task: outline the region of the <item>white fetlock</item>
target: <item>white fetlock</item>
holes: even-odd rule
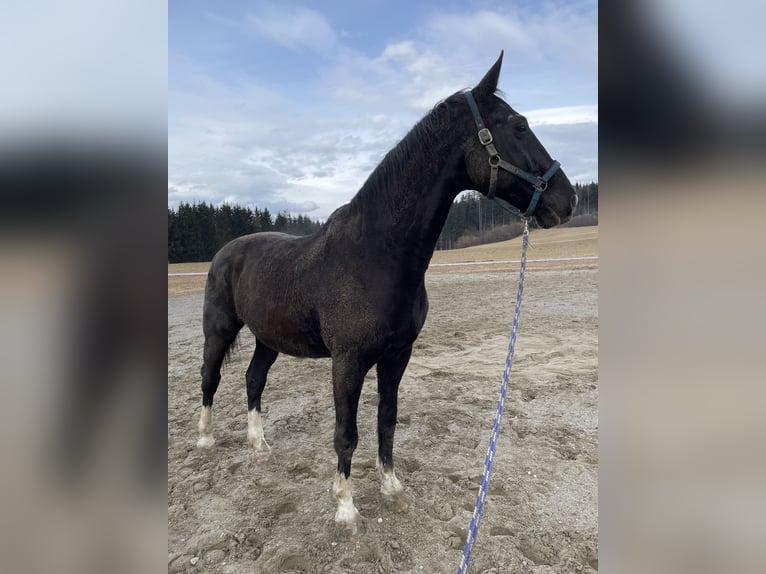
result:
[[[379,458],[376,465],[381,481],[381,494],[384,502],[387,507],[398,512],[406,511],[410,505],[410,501],[405,494],[403,485],[397,477],[393,468],[386,470],[381,463]]]
[[[211,436],[200,436],[197,442],[197,447],[199,448],[208,449],[214,447],[215,443],[215,439]]]
[[[248,412],[248,429],[247,433],[248,443],[253,447],[255,463],[261,463],[265,462],[270,458],[271,452],[271,448],[265,440],[263,430],[261,414],[254,409]]]
[[[334,519],[337,525],[343,530],[352,535],[359,533],[362,525],[362,517],[358,510],[353,503],[350,479],[346,479],[342,473],[338,473],[335,478],[333,485],[333,495],[338,504]]]
[[[199,438],[197,442],[197,448],[212,448],[215,443],[212,433],[212,409],[208,405],[207,407],[203,406],[202,408],[198,425]]]

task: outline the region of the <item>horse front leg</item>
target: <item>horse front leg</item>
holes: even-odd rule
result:
[[[358,442],[357,419],[358,404],[365,375],[371,366],[362,361],[358,354],[349,353],[333,357],[332,371],[336,421],[334,439],[334,445],[338,458],[337,472],[332,491],[337,504],[335,520],[342,534],[354,535],[363,531],[362,517],[353,503],[350,476],[352,456]]]
[[[404,488],[395,473],[393,459],[393,445],[397,416],[398,387],[411,355],[412,346],[408,347],[384,357],[379,361],[377,367],[379,400],[378,411],[378,431],[379,451],[377,465],[381,480],[381,494],[385,505],[389,508],[398,512],[406,511],[410,505],[410,501],[404,492]]]

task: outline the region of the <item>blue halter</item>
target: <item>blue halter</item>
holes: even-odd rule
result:
[[[493,144],[492,134],[485,126],[474,98],[469,90],[464,93],[478,129],[478,138],[489,154],[490,176],[489,192],[486,197],[490,200],[494,200],[497,183],[498,166],[532,184],[534,188],[534,192],[526,211],[522,213],[519,209],[504,203],[499,203],[500,206],[515,215],[527,218],[532,216],[535,210],[541,194],[547,188],[549,180],[560,167],[560,163],[556,160],[542,176],[535,176],[511,164],[500,158],[499,154]]]

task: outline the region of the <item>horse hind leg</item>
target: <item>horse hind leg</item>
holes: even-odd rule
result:
[[[378,436],[379,446],[377,466],[381,481],[381,495],[385,506],[398,512],[406,511],[410,505],[410,500],[405,494],[403,486],[397,477],[394,469],[393,456],[393,443],[397,414],[398,388],[402,377],[411,356],[411,346],[396,353],[383,358],[378,363],[377,367],[379,400],[378,411]]]
[[[203,356],[203,364],[201,369],[202,381],[202,407],[198,424],[199,438],[196,445],[200,448],[211,448],[215,443],[212,431],[212,407],[213,399],[219,385],[221,376],[220,371],[226,355],[243,325],[234,312],[218,308],[206,302],[203,317],[203,329],[205,337]]]
[[[247,439],[253,449],[255,462],[259,464],[265,462],[270,458],[271,448],[265,440],[263,429],[261,411],[261,396],[266,383],[268,372],[278,356],[278,352],[272,349],[256,339],[256,348],[246,374],[246,380],[248,400],[248,422]]]

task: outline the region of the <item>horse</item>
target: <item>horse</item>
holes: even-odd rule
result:
[[[453,201],[460,192],[471,189],[502,200],[536,218],[538,225],[547,229],[570,220],[577,200],[572,184],[529,128],[527,120],[496,94],[503,52],[475,88],[455,93],[433,107],[382,160],[350,202],[336,209],[316,233],[301,238],[273,232],[256,233],[232,240],[214,256],[207,278],[203,310],[202,407],[198,425],[200,449],[214,446],[211,403],[219,385],[221,364],[244,324],[255,336],[256,346],[246,374],[248,413],[247,439],[258,464],[268,461],[271,449],[264,437],[261,399],[269,371],[279,353],[308,358],[331,357],[335,416],[334,446],[338,463],[331,491],[337,504],[334,520],[341,532],[355,535],[363,521],[353,502],[350,475],[352,456],[357,444],[357,410],[365,374],[376,365],[379,401],[377,423],[380,492],[386,507],[405,512],[411,502],[394,470],[393,451],[399,385],[428,312],[425,273]]]

